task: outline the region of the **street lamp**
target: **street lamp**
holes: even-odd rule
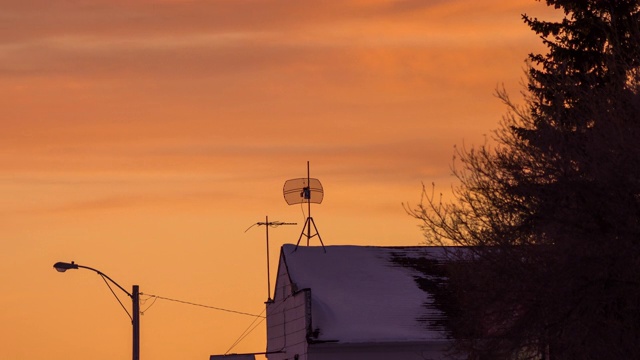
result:
[[[72,261],[71,263],[59,262],[56,263],[52,266],[59,272],[64,272],[70,269],[76,269],[81,268],[90,270],[95,272],[105,279],[111,282],[128,295],[132,300],[132,314],[130,314],[133,330],[133,360],[139,360],[139,355],[140,351],[139,344],[140,337],[139,336],[140,331],[139,290],[139,285],[133,285],[131,294],[107,275],[96,269],[90,267],[77,264]]]

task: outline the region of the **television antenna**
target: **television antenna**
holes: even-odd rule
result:
[[[252,225],[244,231],[246,232],[254,226],[265,226],[266,230],[266,255],[267,273],[268,295],[268,301],[271,301],[270,284],[270,268],[269,245],[269,227],[277,227],[283,225],[297,225],[297,223],[293,223],[277,221],[269,221],[267,215],[265,218],[265,222],[258,222]]]
[[[306,236],[308,247],[311,238],[317,236],[325,252],[325,247],[315,223],[311,215],[311,203],[315,203],[319,204],[323,201],[324,194],[322,186],[319,180],[315,178],[310,178],[309,161],[307,161],[307,177],[287,180],[284,185],[283,192],[285,201],[290,205],[307,203],[308,207],[308,215],[299,238],[296,244],[296,251],[303,236]],[[312,225],[315,232],[312,235]]]

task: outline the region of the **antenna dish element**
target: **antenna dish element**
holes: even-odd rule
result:
[[[297,243],[296,244],[296,250],[303,236],[307,238],[307,246],[309,246],[309,242],[311,238],[317,236],[326,253],[326,250],[311,214],[311,203],[315,203],[319,204],[323,201],[324,194],[322,186],[319,180],[315,178],[310,178],[309,161],[307,161],[307,177],[287,180],[284,185],[283,191],[285,200],[288,205],[300,204],[307,203],[308,209],[308,215]],[[312,233],[312,226],[315,231],[315,233]]]
[[[284,198],[288,205],[291,205],[309,202],[319,204],[322,202],[324,194],[322,186],[319,180],[315,178],[298,178],[288,180],[285,182],[283,190]]]

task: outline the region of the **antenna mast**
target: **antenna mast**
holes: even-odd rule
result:
[[[269,227],[276,227],[282,225],[297,225],[297,223],[292,223],[276,221],[270,222],[269,223],[268,216],[265,217],[265,222],[258,222],[248,228],[245,232],[255,225],[260,226],[264,225],[266,230],[266,255],[267,273],[268,295],[268,301],[271,301],[270,284],[270,267],[269,244]]]

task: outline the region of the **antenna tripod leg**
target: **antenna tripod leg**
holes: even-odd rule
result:
[[[323,248],[323,250],[326,254],[326,249],[320,235],[315,223],[315,222],[312,217],[307,217],[306,221],[303,227],[303,229],[296,244],[294,251],[296,251],[303,236],[307,237],[307,246],[309,246],[309,241],[312,237],[317,236],[318,236],[320,242]],[[311,235],[311,228],[312,224],[314,229],[315,233],[314,235]],[[305,234],[305,230],[309,230],[307,234]]]
[[[313,219],[314,218],[309,218],[311,222],[312,223],[316,233],[315,235],[317,235],[320,242],[323,248],[323,250],[326,254],[326,249],[320,235],[318,230]]]
[[[304,225],[303,224],[303,229],[296,244],[294,251],[298,248],[300,241],[304,234],[307,238],[307,243],[310,237],[310,232],[309,234],[305,234],[305,230],[310,222],[311,217],[307,217],[307,218]]]

